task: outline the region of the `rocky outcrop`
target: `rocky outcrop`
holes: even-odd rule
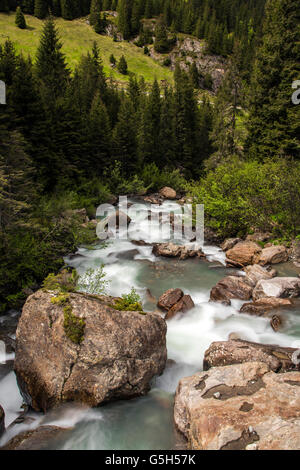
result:
[[[228,265],[238,267],[242,267],[256,263],[262,250],[261,250],[260,246],[253,242],[248,242],[246,241],[238,243],[231,249],[226,252],[227,262]]]
[[[261,316],[269,316],[270,312],[276,309],[280,309],[291,306],[292,302],[288,299],[284,299],[272,297],[265,298],[261,298],[256,301],[251,303],[247,303],[242,306],[239,313],[245,313],[250,315]]]
[[[272,234],[269,232],[256,232],[252,234],[251,234],[246,237],[246,241],[259,242],[265,242],[271,239],[272,238]]]
[[[10,440],[1,450],[48,450],[55,449],[58,442],[61,438],[65,437],[69,430],[67,429],[61,428],[54,426],[41,426],[34,430],[25,431],[19,434]]]
[[[267,297],[286,298],[294,298],[300,296],[300,279],[291,277],[278,277],[268,280],[262,280],[258,282],[253,292],[253,300],[255,301],[259,299]]]
[[[210,295],[210,301],[215,302],[222,303],[226,305],[230,305],[232,299],[249,300],[251,299],[252,291],[253,290],[251,286],[245,282],[243,277],[233,276],[227,276],[220,281],[216,286],[212,288]]]
[[[0,438],[1,436],[4,432],[5,428],[5,414],[3,409],[0,404]]]
[[[228,238],[230,239],[226,239],[221,245],[221,249],[225,252],[226,252],[231,249],[238,243],[242,242],[242,239],[238,238]]]
[[[195,305],[190,295],[184,295],[177,303],[173,305],[169,311],[167,313],[165,319],[169,320],[173,318],[179,313],[185,313],[195,307]]]
[[[208,370],[213,367],[228,366],[228,365],[239,364],[247,362],[262,362],[268,365],[269,369],[275,372],[285,372],[293,370],[299,370],[299,367],[295,363],[294,356],[297,350],[293,348],[287,348],[274,345],[267,345],[245,341],[239,339],[220,342],[214,342],[204,354],[203,369]]]
[[[176,191],[173,189],[169,187],[164,187],[159,191],[159,195],[165,199],[169,199],[172,200],[176,199],[177,195]]]
[[[271,279],[276,276],[276,271],[274,270],[267,271],[266,269],[259,265],[250,265],[244,268],[244,270],[246,276],[245,278],[249,284],[255,287],[258,281],[262,280]]]
[[[184,313],[190,310],[195,307],[195,305],[190,295],[185,295],[181,289],[170,289],[164,293],[159,299],[158,303],[158,307],[168,312],[165,317],[166,320],[169,320],[174,317],[179,313]]]
[[[288,254],[287,249],[283,246],[271,246],[263,249],[260,255],[259,260],[259,264],[263,266],[270,264],[277,264],[288,261]]]
[[[184,434],[188,442],[189,448],[195,450],[243,450],[247,449],[272,450],[295,450],[300,448],[300,372],[289,372],[285,374],[276,374],[270,370],[266,364],[258,362],[221,367],[216,367],[207,372],[199,373],[181,380],[176,391],[174,415],[176,425],[180,432]]]
[[[176,289],[170,289],[168,290],[159,298],[157,306],[162,309],[167,311],[182,298],[184,294],[182,290],[178,288]]]
[[[159,256],[173,258],[178,258],[182,260],[189,258],[194,258],[196,257],[201,258],[205,258],[204,252],[200,249],[195,249],[185,246],[176,245],[170,242],[170,243],[155,244],[153,248],[153,253],[155,256]]]
[[[62,402],[73,401],[85,403],[93,407],[114,399],[126,399],[146,394],[150,388],[150,382],[154,376],[162,373],[167,359],[166,342],[166,322],[156,314],[143,314],[139,312],[117,311],[109,303],[110,299],[84,294],[69,294],[67,305],[63,302],[64,297],[57,297],[57,293],[40,290],[29,298],[24,307],[18,326],[16,337],[16,349],[15,370],[24,398],[36,410],[46,410]],[[78,328],[81,335],[78,339]]]

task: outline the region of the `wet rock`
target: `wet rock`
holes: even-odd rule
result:
[[[142,240],[131,240],[131,244],[132,243],[137,246],[152,246],[152,243],[149,243]]]
[[[3,409],[0,404],[0,438],[3,433],[4,433],[5,429],[5,414]]]
[[[243,277],[233,276],[227,276],[220,281],[216,286],[212,288],[210,295],[210,301],[222,303],[229,305],[231,304],[231,299],[250,300],[252,293],[252,287],[245,282]]]
[[[283,324],[282,318],[278,315],[273,315],[271,319],[270,324],[272,328],[275,332],[278,332],[281,328]]]
[[[144,202],[147,202],[151,204],[160,205],[163,203],[163,198],[158,195],[150,195],[152,196],[148,196],[144,197]]]
[[[204,252],[200,249],[194,249],[189,247],[177,245],[173,243],[164,243],[160,244],[155,244],[153,248],[153,254],[156,256],[168,257],[173,258],[179,258],[182,260],[189,258],[194,258],[196,257],[201,258],[205,258]]]
[[[288,254],[287,249],[283,246],[270,246],[272,247],[264,248],[262,251],[259,258],[259,264],[263,266],[267,265],[268,264],[277,264],[288,261]]]
[[[276,271],[274,270],[269,271],[261,266],[259,265],[250,265],[244,268],[244,272],[246,273],[246,279],[248,283],[254,287],[255,287],[258,281],[264,279],[271,279],[276,276]]]
[[[114,399],[126,399],[146,394],[150,388],[150,383],[153,377],[162,373],[167,359],[166,342],[166,323],[159,315],[150,314],[143,315],[138,312],[115,311],[111,306],[104,303],[105,298],[76,293],[69,295],[68,304],[71,308],[72,316],[83,319],[85,323],[83,335],[79,344],[74,343],[66,333],[64,325],[65,320],[64,305],[55,304],[51,301],[57,294],[40,290],[28,299],[24,307],[17,329],[15,369],[20,387],[27,402],[36,410],[47,410],[62,402],[73,401],[84,403],[93,407]]]
[[[276,277],[269,280],[262,280],[258,282],[253,292],[253,300],[255,301],[259,299],[267,297],[284,298],[294,298],[300,296],[300,279],[292,277]]]
[[[133,260],[135,256],[139,254],[140,253],[138,249],[130,249],[132,250],[124,251],[117,253],[116,258],[122,260]]]
[[[259,299],[254,302],[245,304],[241,307],[240,312],[245,313],[252,315],[259,316],[268,316],[270,311],[275,309],[279,309],[291,306],[292,302],[288,299],[283,299],[272,297],[264,298]]]
[[[299,369],[293,361],[293,355],[297,350],[293,348],[287,348],[274,345],[267,345],[240,340],[229,340],[231,341],[215,342],[210,345],[209,349],[205,352],[203,364],[203,369],[208,370],[213,367],[228,366],[228,365],[239,364],[247,362],[262,362],[268,365],[271,370],[275,372],[284,372]]]
[[[172,200],[176,199],[177,195],[176,191],[173,189],[169,187],[163,187],[159,192],[160,196],[164,197],[163,198]]]
[[[124,227],[128,226],[130,224],[131,220],[131,219],[128,215],[121,211],[117,210],[116,212],[108,217],[107,216],[106,227],[114,226],[114,223],[116,228],[120,228],[120,224],[121,225]]]
[[[176,304],[172,306],[166,315],[165,320],[169,320],[173,318],[179,313],[185,313],[195,307],[195,305],[190,295],[184,295]]]
[[[226,252],[227,262],[228,265],[232,265],[238,267],[242,267],[253,264],[256,264],[258,257],[262,251],[259,245],[253,242],[248,242],[246,241],[238,243],[231,249]]]
[[[243,241],[239,238],[228,238],[230,239],[226,239],[221,245],[221,249],[225,252],[231,249],[238,243],[242,242]]]
[[[292,243],[291,247],[290,252],[291,259],[297,263],[299,263],[300,261],[300,240],[294,240]]]
[[[174,305],[182,298],[184,294],[182,290],[178,288],[176,289],[170,289],[168,290],[159,298],[157,306],[162,309],[167,311]]]
[[[69,431],[69,429],[60,428],[55,426],[41,426],[36,429],[23,432],[19,434],[10,440],[1,450],[38,450],[55,449],[55,444],[58,444],[59,440],[64,437]]]
[[[190,377],[185,378],[180,381],[176,392],[174,413],[175,423],[180,432],[188,439],[188,448],[195,450],[243,450],[252,446],[260,450],[295,450],[300,448],[300,372],[289,372],[285,374],[274,374],[265,363],[254,362],[222,367],[216,367],[207,372],[198,373]],[[218,399],[214,397],[216,393],[220,394]]]

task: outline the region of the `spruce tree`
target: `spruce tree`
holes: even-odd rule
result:
[[[292,83],[300,77],[300,32],[299,27],[300,17],[299,2],[295,0],[268,0],[266,7],[266,17],[264,27],[263,43],[258,53],[252,79],[252,84],[249,95],[250,99],[250,110],[248,146],[250,154],[254,157],[263,158],[278,155],[291,155],[300,159],[300,107],[293,104],[291,100],[292,91]]]
[[[121,74],[126,75],[128,72],[128,66],[125,58],[124,55],[122,55],[118,63],[118,70]]]
[[[90,12],[89,21],[92,26],[95,26],[99,21],[100,14],[101,8],[101,0],[92,0],[91,3]]]
[[[18,28],[22,29],[26,29],[26,21],[23,13],[20,6],[18,6],[16,12],[15,23],[18,27]]]
[[[118,7],[118,27],[125,40],[129,39],[131,36],[131,19],[132,7],[131,0],[119,0]]]
[[[49,19],[45,22],[36,56],[36,70],[37,76],[47,96],[50,95],[54,99],[58,96],[63,94],[69,75],[69,71],[66,66],[65,57],[61,50],[62,45],[59,39],[53,18],[49,16]]]
[[[137,149],[137,136],[136,130],[137,126],[136,119],[135,110],[131,101],[127,98],[124,98],[119,111],[118,120],[113,133],[113,155],[115,160],[121,163],[123,171],[126,175],[131,175],[138,171],[140,166]]]
[[[169,48],[168,38],[167,29],[163,18],[161,17],[157,23],[155,30],[155,38],[154,47],[155,51],[159,53],[163,53],[168,52]]]
[[[34,16],[35,16],[40,19],[44,19],[47,15],[48,11],[47,4],[47,0],[35,0],[34,9]]]

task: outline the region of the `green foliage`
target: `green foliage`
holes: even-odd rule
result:
[[[21,29],[26,29],[26,21],[21,9],[22,8],[18,6],[16,10],[15,24]]]
[[[170,186],[179,192],[184,190],[186,186],[187,182],[178,169],[173,170],[171,169],[167,169],[159,170],[155,163],[151,163],[144,166],[141,172],[140,177],[144,184],[147,189],[152,191],[156,191],[160,189],[165,186]]]
[[[89,268],[78,280],[77,289],[81,291],[96,295],[105,295],[109,282],[105,280],[106,274],[104,270],[104,265],[99,268],[95,269]]]
[[[117,66],[118,68],[118,70],[121,74],[126,75],[128,72],[128,66],[125,58],[124,55],[122,55],[119,61]]]
[[[73,272],[70,272],[65,269],[60,272],[60,273],[56,275],[51,273],[47,276],[42,283],[42,288],[45,290],[55,291],[58,290],[61,292],[75,292],[77,289],[77,285],[79,277],[75,269],[71,271]]]
[[[195,203],[204,204],[207,226],[212,228],[225,237],[247,234],[250,227],[260,230],[273,232],[275,236],[285,236],[289,237],[296,236],[300,228],[300,163],[286,159],[267,160],[263,164],[256,161],[241,161],[236,158],[227,161],[220,165],[214,170],[209,171],[205,177],[197,183],[190,185],[189,193],[194,199]]]
[[[66,335],[72,342],[76,344],[80,344],[84,339],[84,332],[86,324],[84,319],[80,318],[73,314],[72,308],[70,304],[68,304],[63,308],[64,314],[64,328]]]
[[[138,312],[142,314],[144,314],[140,296],[139,296],[134,288],[132,288],[131,293],[122,295],[122,299],[116,301],[114,305],[114,309],[121,311],[131,311]]]

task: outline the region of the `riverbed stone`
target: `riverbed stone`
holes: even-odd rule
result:
[[[269,280],[262,280],[258,282],[253,292],[253,300],[255,301],[259,299],[267,297],[284,298],[295,298],[300,296],[300,279],[295,277],[276,277]]]
[[[253,288],[245,282],[243,277],[233,276],[228,276],[219,281],[215,287],[212,288],[210,295],[210,301],[222,303],[230,306],[232,299],[249,300],[251,299],[252,292]]]
[[[184,295],[178,302],[173,305],[167,313],[165,319],[169,320],[173,318],[180,313],[185,313],[189,311],[195,307],[195,305],[190,295]]]
[[[200,249],[195,249],[191,247],[177,245],[171,242],[169,243],[154,244],[153,249],[153,254],[158,257],[158,256],[172,258],[178,258],[182,260],[189,258],[194,258],[196,257],[201,258],[205,258],[204,252]]]
[[[230,239],[226,239],[221,245],[221,249],[225,252],[231,249],[238,243],[242,242],[242,239],[238,238],[228,238]]]
[[[224,367],[216,367],[206,372],[198,373],[190,377],[181,379],[176,392],[174,413],[175,423],[180,432],[184,434],[188,442],[188,447],[193,450],[243,450],[253,448],[260,450],[295,450],[300,448],[300,372],[290,372],[283,374],[277,374],[271,371],[266,364],[259,362],[250,362]]]
[[[73,315],[84,320],[85,324],[84,331],[80,344],[74,343],[71,337],[67,336],[64,326],[65,317],[63,305],[53,303],[53,299],[57,298],[57,293],[40,290],[28,299],[23,308],[16,335],[16,348],[15,371],[24,399],[37,411],[45,411],[63,402],[76,401],[95,407],[110,400],[123,399],[144,395],[150,390],[150,383],[154,376],[159,375],[163,372],[167,358],[166,343],[166,323],[160,316],[151,313],[145,314],[138,312],[118,311],[100,297],[76,293],[70,294],[68,300]]]
[[[299,370],[299,367],[295,364],[293,356],[297,350],[294,348],[287,348],[275,345],[268,345],[251,342],[239,339],[237,340],[233,340],[217,342],[212,343],[205,353],[203,363],[203,369],[208,370],[213,367],[228,366],[228,365],[239,364],[247,362],[262,362],[268,365],[269,368],[275,372],[285,372],[293,370]]]
[[[169,310],[174,305],[182,298],[184,294],[182,290],[178,288],[176,289],[170,289],[160,296],[157,306],[162,309],[165,310]]]
[[[4,432],[5,428],[5,414],[3,409],[0,404],[0,438],[1,436]]]
[[[270,265],[282,263],[288,261],[288,254],[287,250],[285,246],[271,246],[263,249],[260,255],[259,260],[259,264],[263,266],[270,264],[272,264]]]
[[[20,450],[40,450],[55,449],[57,443],[57,446],[60,439],[65,437],[69,430],[69,429],[57,427],[58,426],[41,426],[36,429],[25,431],[19,434],[13,438],[3,447],[0,450]]]
[[[248,283],[254,287],[255,287],[258,281],[264,279],[271,279],[276,276],[276,272],[275,270],[271,270],[269,271],[263,267],[257,264],[253,265],[249,265],[244,268],[245,275],[246,273],[245,279]]]
[[[248,265],[255,264],[262,250],[260,246],[253,242],[244,241],[244,242],[237,243],[234,247],[226,252],[227,264],[239,267],[243,267]]]
[[[268,316],[270,311],[276,309],[280,309],[292,306],[292,303],[290,299],[284,299],[272,297],[267,297],[265,298],[260,298],[254,302],[242,304],[244,305],[240,308],[240,313],[246,313],[250,315],[261,316]]]
[[[160,196],[164,197],[163,198],[172,200],[176,199],[177,195],[176,191],[172,188],[168,187],[163,187],[159,192]]]

